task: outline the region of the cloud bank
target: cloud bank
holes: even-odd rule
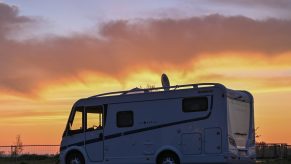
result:
[[[211,15],[203,17],[195,17],[184,19],[149,19],[134,21],[123,20],[104,23],[99,31],[95,30],[94,32],[75,35],[68,37],[60,37],[56,36],[41,40],[33,39],[19,42],[14,40],[7,39],[6,35],[12,32],[17,32],[23,23],[33,22],[34,20],[28,17],[23,16],[19,16],[17,8],[15,7],[0,3],[0,90],[8,91],[18,93],[32,93],[36,92],[37,88],[50,81],[60,80],[73,77],[84,71],[88,71],[116,76],[123,73],[139,68],[163,69],[164,66],[182,66],[199,57],[204,53],[213,54],[214,58],[216,53],[231,52],[261,53],[267,56],[272,56],[291,51],[291,20],[280,20],[276,19],[260,20],[254,20],[246,17],[238,16],[227,17],[219,15]],[[94,37],[98,33],[99,38]]]

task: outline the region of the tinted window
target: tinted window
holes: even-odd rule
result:
[[[129,127],[133,126],[133,112],[131,111],[120,111],[122,112],[118,112],[117,115],[117,127]]]
[[[182,106],[183,104],[183,111],[186,112],[192,112],[207,111],[208,107],[208,101],[207,97],[195,97],[191,98],[187,98],[183,99]]]
[[[93,106],[91,107],[86,107],[86,131],[96,130],[98,129],[102,129],[103,127],[103,113],[102,106]]]

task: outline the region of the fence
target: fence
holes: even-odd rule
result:
[[[4,157],[13,156],[30,155],[34,154],[35,155],[44,155],[51,156],[59,154],[59,145],[24,145],[18,146],[13,145],[9,146],[0,146],[0,156]]]
[[[9,157],[25,155],[37,155],[54,156],[59,154],[59,145],[22,145],[20,151],[15,151],[20,147],[14,146],[16,145],[12,145],[10,146],[0,146],[0,157]],[[274,158],[284,159],[288,157],[291,157],[291,145],[283,144],[257,144],[256,147],[256,155],[258,159],[276,159]]]
[[[257,144],[256,147],[256,153],[257,159],[284,159],[289,158],[287,157],[291,155],[291,145],[284,144],[280,143],[276,144]]]

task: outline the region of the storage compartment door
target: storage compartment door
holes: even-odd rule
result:
[[[187,155],[194,154],[201,154],[201,134],[197,133],[189,133],[187,134],[182,134],[182,150],[183,154]]]
[[[204,133],[205,137],[205,153],[210,154],[214,154],[221,153],[222,151],[222,147],[221,142],[222,144],[221,129],[219,128],[207,128],[209,129],[205,129]]]

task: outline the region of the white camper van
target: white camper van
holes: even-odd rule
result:
[[[253,97],[249,92],[233,90],[228,89],[221,84],[211,83],[204,83],[202,84],[193,84],[161,87],[159,88],[141,89],[137,88],[131,90],[107,93],[101,94],[87,98],[81,99],[74,104],[63,135],[60,151],[60,157],[61,163],[68,164],[87,164],[92,163],[101,164],[176,164],[199,163],[224,163],[255,162],[255,143]]]

